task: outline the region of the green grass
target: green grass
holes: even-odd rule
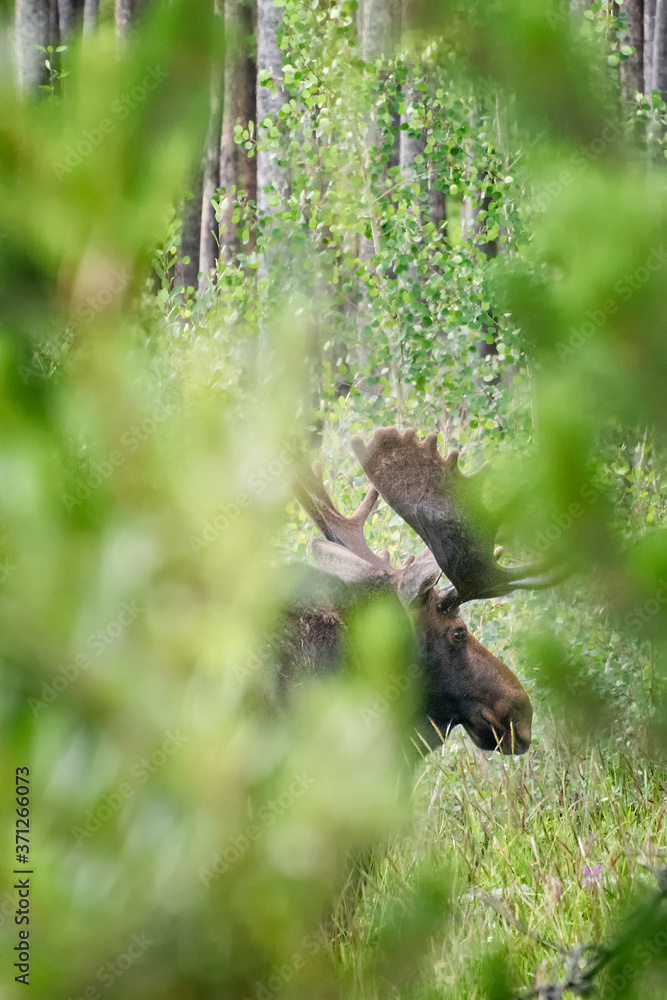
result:
[[[424,998],[435,996],[464,1000],[481,997],[490,956],[503,956],[509,965],[515,990],[557,980],[565,974],[569,953],[579,945],[611,943],[620,913],[655,890],[655,879],[645,864],[658,865],[657,852],[667,846],[667,787],[665,770],[638,760],[632,751],[609,754],[599,744],[574,755],[563,743],[549,720],[539,731],[532,749],[524,758],[512,759],[484,755],[462,736],[455,735],[445,747],[429,757],[415,779],[415,815],[411,830],[367,870],[360,896],[348,889],[339,904],[333,946],[340,962],[352,973],[361,997],[376,997],[377,982],[368,979],[369,949],[382,949],[388,926],[409,899],[415,880],[445,887],[444,917],[433,926],[424,947],[417,983],[407,986],[396,995]],[[642,996],[665,998],[665,984],[653,990],[645,982]]]
[[[634,733],[631,706],[649,697],[644,685],[641,648],[627,649],[612,629],[599,625],[590,634],[589,670],[597,670],[609,716],[617,716],[603,735],[591,722],[592,737],[568,724],[567,704],[555,710],[553,697],[540,684],[540,665],[517,656],[511,643],[518,627],[530,623],[532,598],[521,597],[508,603],[478,605],[467,616],[473,630],[525,680],[535,707],[534,742],[525,757],[511,758],[479,752],[459,729],[443,747],[426,758],[415,774],[413,819],[410,828],[387,850],[361,862],[340,899],[334,915],[331,951],[351,977],[351,995],[367,1000],[389,996],[423,1000],[475,1000],[506,997],[545,983],[565,981],[575,949],[586,944],[610,945],[624,916],[657,890],[651,869],[665,864],[667,841],[667,768],[646,754],[646,745]],[[635,961],[624,992],[605,984],[615,969],[597,977],[595,996],[664,1000],[667,995],[667,969],[656,970],[652,961]],[[584,609],[553,599],[553,615],[571,635]],[[627,680],[615,703],[615,672],[632,666],[620,653],[636,659],[636,674]],[[412,908],[416,898],[432,900],[431,912],[421,921]],[[610,675],[608,647],[615,649],[617,661]],[[409,941],[416,929],[424,933],[421,942]],[[667,952],[660,937],[658,949],[664,961]],[[579,705],[583,717],[596,706]],[[411,913],[403,926],[401,913]]]

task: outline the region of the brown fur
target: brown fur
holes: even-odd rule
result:
[[[500,749],[504,754],[523,753],[530,746],[532,710],[527,693],[509,668],[487,650],[468,631],[449,592],[431,587],[414,602],[409,612],[415,632],[421,676],[422,697],[414,725],[431,748],[439,745],[453,727],[461,723],[478,747],[487,750]],[[360,600],[367,600],[372,593],[368,587],[337,584],[338,596],[324,601],[314,586],[315,605],[295,604],[285,613],[278,641],[279,655],[279,692],[282,701],[309,677],[339,670],[347,612]]]

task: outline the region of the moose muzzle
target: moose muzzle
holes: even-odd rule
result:
[[[532,707],[527,694],[515,677],[516,688],[511,698],[503,699],[491,709],[488,705],[480,706],[474,718],[464,723],[464,727],[475,744],[482,749],[490,751],[499,750],[506,755],[523,755],[529,748],[531,741]]]
[[[498,750],[504,754],[515,755],[526,753],[531,743],[532,707],[528,695],[518,679],[505,664],[482,647],[473,639],[469,639],[469,646],[475,651],[477,696],[466,718],[461,720],[464,727],[475,744],[482,749],[489,751]]]

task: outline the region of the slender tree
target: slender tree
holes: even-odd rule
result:
[[[275,121],[286,97],[282,81],[282,55],[278,45],[278,35],[282,22],[282,8],[276,7],[273,0],[257,0],[257,88],[256,95],[257,117],[257,133],[260,140],[266,135],[265,120],[268,115]],[[271,209],[268,200],[272,189],[284,193],[288,185],[288,171],[280,166],[274,153],[267,150],[259,150],[257,158],[257,203],[260,211],[269,212]],[[268,76],[273,83],[266,87],[263,81]]]
[[[373,61],[383,55],[388,55],[399,32],[400,24],[400,7],[395,0],[360,0],[357,16],[357,24],[359,44],[362,58],[367,61]]]
[[[202,164],[198,164],[193,176],[191,188],[182,205],[181,214],[181,229],[179,255],[175,268],[175,281],[177,285],[182,285],[184,290],[192,289],[197,290],[198,284],[202,210],[203,188],[203,173]]]
[[[636,92],[645,92],[644,69],[644,0],[625,0],[622,9],[627,19],[627,35],[624,42],[634,48],[634,53],[620,64],[620,77],[622,90],[625,101],[629,104],[634,102],[634,96]]]
[[[122,38],[126,36],[133,20],[138,6],[138,0],[115,0],[115,22],[117,35]]]
[[[213,200],[219,185],[220,169],[220,140],[222,111],[221,107],[222,67],[219,61],[215,60],[211,68],[210,101],[209,119],[204,156],[199,256],[199,290],[204,291],[208,284],[209,276],[217,258],[217,223]],[[223,17],[222,0],[215,0],[214,7],[216,16]]]
[[[81,24],[83,15],[84,0],[57,0],[60,39],[66,43]]]
[[[256,86],[257,66],[248,42],[253,30],[253,9],[248,0],[225,0],[225,31],[226,43],[222,127],[220,145],[220,186],[228,195],[224,202],[220,220],[220,256],[223,263],[231,262],[238,247],[233,217],[235,196],[242,189],[250,200],[256,200],[257,176],[257,157],[249,158],[235,140],[235,126],[240,125],[247,129],[249,122],[256,122]]]
[[[37,91],[40,87],[48,82],[48,72],[45,65],[45,57],[38,47],[56,46],[59,40],[58,21],[58,10],[56,0],[16,0],[15,17],[15,37],[16,59],[19,87],[26,92]]]
[[[407,182],[414,179],[417,157],[423,157],[425,161],[426,141],[424,130],[419,134],[409,135],[416,130],[412,128],[400,130],[399,151],[399,161],[403,178]],[[438,229],[442,227],[446,220],[446,202],[444,192],[436,187],[436,178],[433,169],[429,167],[429,175],[425,178],[423,183],[427,184],[428,196],[421,212],[422,225],[431,221]],[[411,107],[416,101],[418,96],[409,77],[404,92],[406,112],[401,117],[401,124],[412,125],[413,117],[411,113]]]
[[[650,67],[650,74],[647,80],[647,92],[658,91],[663,101],[667,101],[667,0],[646,0],[646,7],[650,7],[651,35],[645,42],[651,46]]]
[[[85,0],[84,7],[84,19],[83,26],[84,34],[88,34],[97,29],[99,17],[99,0]]]
[[[239,90],[238,114],[239,122],[244,128],[248,128],[249,124],[257,122],[257,99],[256,95],[257,67],[256,46],[249,43],[256,37],[256,10],[253,0],[243,0],[239,12],[241,23],[240,40],[242,59],[240,69],[242,84]],[[238,171],[240,186],[249,200],[256,203],[257,197],[257,156],[249,157],[243,149],[237,145]]]
[[[417,156],[423,155],[425,147],[424,135],[414,134],[415,130],[412,126],[412,108],[417,96],[412,81],[409,77],[403,92],[406,109],[405,113],[401,116],[401,124],[410,128],[401,130],[400,137],[400,146],[399,161],[403,175],[408,181],[415,168]]]
[[[656,0],[644,0],[643,9],[643,34],[644,38],[643,61],[643,74],[644,82],[643,89],[645,93],[650,94],[653,75],[653,46],[655,22]]]
[[[400,120],[400,125],[404,126],[399,133],[399,163],[403,177],[407,182],[411,179],[416,163],[416,157],[424,154],[425,146],[425,139],[423,135],[418,134],[412,125],[412,109],[417,100],[417,94],[412,76],[409,75],[403,90],[403,96],[406,109]],[[412,12],[413,6],[410,0],[403,0],[401,7],[401,28],[403,33],[408,32],[412,26]],[[363,13],[360,18],[363,22]]]
[[[400,22],[400,8],[395,0],[361,0],[358,7],[357,18],[358,41],[361,58],[369,63],[389,54],[393,43],[398,35]],[[359,254],[361,262],[368,262],[375,252],[378,234],[371,218],[372,235],[368,237],[363,233],[360,239]],[[372,148],[378,144],[378,131],[372,120],[366,136],[367,163],[363,165],[368,177]]]
[[[643,0],[643,48],[644,92],[649,97],[653,91],[658,91],[663,101],[667,101],[667,3],[663,0]],[[654,125],[650,124],[648,136],[649,142],[654,136]]]
[[[416,133],[414,128],[401,129],[399,143],[399,162],[404,180],[409,181],[414,174],[418,156],[426,159],[426,136],[422,128],[421,134]],[[428,176],[425,180],[428,186],[428,198],[421,212],[422,224],[431,222],[439,229],[446,223],[446,202],[444,192],[437,187],[435,173],[431,164]],[[405,112],[401,117],[401,125],[411,126],[413,122],[412,106],[419,100],[412,77],[409,75],[404,90]],[[401,28],[404,33],[409,32],[413,25],[413,16],[414,6],[411,0],[403,0],[401,11]]]

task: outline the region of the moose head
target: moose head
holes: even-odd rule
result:
[[[360,436],[352,438],[352,448],[373,487],[354,514],[346,518],[336,509],[324,485],[319,467],[301,473],[295,485],[297,499],[324,536],[311,545],[317,566],[348,584],[393,589],[412,619],[416,631],[425,692],[423,718],[417,723],[420,734],[430,747],[436,747],[454,726],[462,724],[478,748],[510,754],[524,754],[531,742],[532,707],[528,695],[514,674],[472,636],[458,612],[462,604],[471,600],[502,596],[518,588],[547,588],[563,578],[563,570],[545,562],[511,567],[499,565],[494,541],[504,514],[494,514],[483,499],[483,485],[488,467],[469,477],[460,472],[456,450],[443,459],[438,452],[436,433],[431,433],[420,443],[412,429],[403,434],[391,427],[378,429],[367,446]],[[427,547],[418,557],[410,556],[397,569],[392,565],[388,550],[376,555],[364,537],[364,525],[380,497],[421,536]],[[449,582],[439,589],[436,584],[443,573]]]

